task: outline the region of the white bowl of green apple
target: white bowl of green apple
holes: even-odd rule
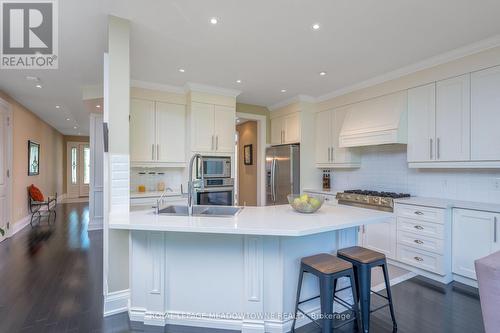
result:
[[[324,202],[324,198],[322,195],[310,194],[303,194],[299,195],[291,194],[287,196],[289,203],[295,211],[302,213],[314,213],[320,209]]]

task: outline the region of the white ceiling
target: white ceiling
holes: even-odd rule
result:
[[[102,82],[102,55],[106,46],[106,13],[131,19],[131,70],[133,79],[154,83],[182,86],[188,81],[241,90],[239,102],[269,106],[299,94],[317,97],[466,45],[500,34],[500,2],[496,0],[448,0],[432,1],[410,0],[318,0],[314,1],[298,0],[204,0],[148,0],[66,0],[59,1],[60,23],[60,69],[31,72],[1,70],[0,87],[66,134],[88,133],[88,113],[81,100],[82,85],[98,84]],[[25,75],[36,75],[42,79],[43,89],[37,89],[25,79]],[[65,121],[65,111],[80,128],[73,131],[73,123]],[[219,18],[220,24],[211,25],[208,20],[214,16]],[[317,21],[322,27],[314,32],[310,26]],[[55,104],[60,104],[63,108],[55,110]],[[322,71],[327,71],[326,77],[318,74]],[[178,68],[184,68],[186,73],[179,73]]]

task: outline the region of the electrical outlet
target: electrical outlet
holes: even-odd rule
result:
[[[500,178],[495,178],[493,181],[493,186],[494,190],[500,190]]]

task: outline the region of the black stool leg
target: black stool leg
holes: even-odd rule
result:
[[[302,267],[301,265],[301,267],[298,283],[296,301],[295,308],[295,312],[291,330],[291,333],[294,333],[295,331],[295,326],[298,313],[298,309],[300,298],[302,284],[304,271]]]
[[[396,329],[397,325],[395,315],[392,298],[390,283],[390,281],[387,269],[387,265],[385,262],[382,266],[384,277],[389,304],[390,312],[393,324],[393,328]]]
[[[363,333],[369,333],[370,315],[370,299],[371,277],[371,265],[361,264],[359,267],[359,280],[358,280],[360,292],[361,313],[362,317]]]
[[[358,297],[356,289],[357,289],[357,285],[355,281],[354,273],[353,272],[349,274],[349,275],[351,286],[352,293],[353,297],[353,303],[354,313],[356,317],[356,325],[358,330],[362,329],[361,323],[361,319],[360,314]]]
[[[322,276],[320,279],[320,293],[321,297],[320,297],[322,321],[323,325],[322,326],[322,333],[331,333],[333,325],[333,284],[330,277]]]

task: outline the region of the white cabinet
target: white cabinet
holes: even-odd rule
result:
[[[500,66],[472,73],[471,78],[471,159],[475,161],[485,161],[500,160]]]
[[[408,162],[438,162],[433,165],[443,162],[461,162],[470,160],[470,74],[460,76],[408,90]]]
[[[355,150],[355,148],[341,148],[339,145],[339,135],[345,117],[349,110],[349,107],[343,107],[338,109],[320,112],[316,114],[316,125],[315,129],[316,145],[316,166],[320,168],[353,167],[360,167],[360,155]]]
[[[235,108],[203,103],[191,102],[191,133],[192,151],[203,152],[213,152],[232,153],[234,149],[235,117]]]
[[[362,226],[360,231],[361,241],[362,246],[385,254],[387,258],[394,259],[396,258],[396,235],[397,231],[396,218],[390,218],[387,222],[374,224],[364,225]]]
[[[470,74],[466,74],[461,76],[437,82],[436,87],[436,159],[439,161],[466,161],[470,160]]]
[[[452,267],[453,273],[473,279],[477,279],[474,265],[474,261],[490,254],[500,249],[498,226],[500,217],[500,213],[494,213],[461,209],[453,209],[452,248],[453,262]]]
[[[295,112],[290,114],[273,118],[271,120],[271,144],[287,144],[296,143],[300,142],[301,137],[301,133],[300,112]]]
[[[179,166],[185,162],[185,141],[186,113],[184,105],[174,104],[137,99],[131,99],[130,126],[130,145],[131,163],[136,164],[169,166],[168,164]]]
[[[155,146],[156,142],[155,137],[155,110],[154,101],[131,99],[130,120],[130,154],[131,162],[151,162],[155,161]]]
[[[427,85],[408,90],[408,135],[407,158],[408,162],[432,161],[435,157],[435,151],[434,147],[435,141],[435,125],[436,107],[435,102],[436,84],[432,83]]]

